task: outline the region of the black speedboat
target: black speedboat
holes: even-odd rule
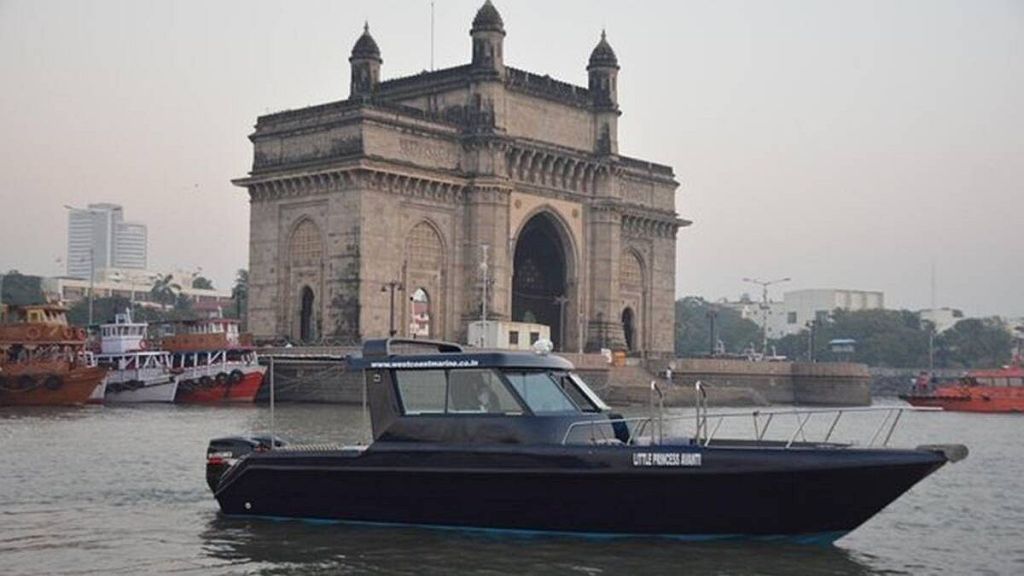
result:
[[[792,537],[797,541],[830,542],[853,530],[943,464],[967,455],[963,446],[935,446],[913,449],[859,448],[844,444],[789,441],[711,439],[707,434],[686,438],[661,438],[655,417],[624,419],[614,414],[574,372],[571,363],[557,356],[517,352],[468,352],[451,343],[430,343],[428,353],[397,354],[399,346],[423,346],[425,342],[390,339],[366,342],[361,358],[349,360],[351,366],[362,369],[373,440],[368,446],[286,445],[272,438],[222,438],[211,441],[207,454],[207,479],[225,515],[280,517],[471,528],[621,535],[658,535],[694,538],[721,537]]]

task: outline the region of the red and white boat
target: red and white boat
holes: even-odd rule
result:
[[[178,386],[175,402],[190,403],[253,402],[262,382],[265,368],[259,365],[255,349],[244,335],[240,334],[238,320],[216,317],[205,319],[172,323],[173,333],[162,338],[161,347],[171,355],[171,372],[176,375]]]
[[[103,324],[100,328],[100,353],[96,355],[97,364],[108,369],[108,374],[103,386],[99,386],[91,401],[104,401],[110,403],[135,402],[174,402],[178,386],[178,379],[172,369],[172,356],[168,351],[152,350],[147,340],[148,324],[144,322],[133,322],[129,310],[122,314],[116,314],[114,323]]]

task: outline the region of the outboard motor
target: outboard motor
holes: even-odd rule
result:
[[[260,436],[246,437],[236,436],[212,439],[207,448],[206,478],[211,491],[216,492],[223,474],[240,459],[251,452],[260,452],[269,450],[273,447],[281,447],[287,444],[280,437]]]

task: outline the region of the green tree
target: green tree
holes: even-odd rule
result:
[[[850,360],[876,366],[899,367],[919,367],[928,365],[928,344],[930,323],[922,322],[917,314],[906,310],[877,310],[849,311],[835,309],[828,321],[815,323],[814,358],[819,361],[831,361],[840,360],[829,350],[829,342],[834,339],[852,339],[856,341],[855,352]],[[810,333],[806,328],[801,333],[785,337],[776,341],[776,348],[779,353],[795,359],[807,359]]]
[[[156,279],[150,292],[154,301],[161,304],[164,309],[171,306],[174,306],[178,299],[178,296],[181,291],[181,286],[174,282],[171,274],[168,274],[160,276]]]
[[[711,350],[709,313],[716,313],[716,337],[724,344],[726,352],[739,353],[754,343],[759,341],[760,328],[757,324],[744,318],[735,310],[716,306],[699,297],[689,296],[676,301],[675,308],[676,323],[675,328],[675,354],[680,357],[706,356]]]
[[[945,367],[977,368],[998,367],[1009,362],[1012,354],[1013,338],[1002,321],[995,318],[984,319],[970,318],[959,321],[937,338],[937,357]]]
[[[95,298],[93,302],[93,322],[99,324],[113,322],[116,313],[122,313],[131,306],[130,299],[118,296],[111,297]],[[88,322],[88,298],[82,298],[69,308],[67,315],[69,323],[78,326],[85,326]]]
[[[2,282],[2,303],[10,305],[22,305],[44,303],[44,297],[41,287],[41,278],[37,276],[23,275],[14,269],[6,274],[0,275],[0,282]]]
[[[197,276],[192,282],[191,287],[195,289],[214,290],[214,286],[211,280],[205,277],[201,276]]]
[[[247,306],[249,275],[247,269],[239,269],[236,274],[235,283],[232,289],[232,298],[235,304],[235,315],[241,322],[243,331],[246,327],[246,322],[245,313]]]

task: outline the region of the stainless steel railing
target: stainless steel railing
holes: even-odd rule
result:
[[[800,409],[714,413],[707,413],[706,400],[699,400],[692,442],[703,447],[711,445],[724,422],[728,420],[751,419],[753,436],[728,439],[763,443],[771,425],[780,420],[779,416],[793,416],[793,429],[785,437],[785,441],[775,442],[785,448],[792,448],[799,438],[802,443],[808,442],[807,427],[812,418],[829,415],[831,419],[823,436],[814,442],[824,444],[829,442],[844,415],[852,413],[883,413],[884,417],[874,430],[866,446],[873,447],[881,439],[879,446],[884,447],[888,445],[904,412],[926,412],[942,410],[938,408],[900,406]],[[562,444],[568,444],[572,435],[586,429],[591,443],[607,442],[611,440],[608,432],[613,429],[613,425],[620,422],[629,429],[629,437],[625,444],[637,444],[643,437],[649,444],[661,444],[664,440],[664,423],[694,418],[692,414],[665,417],[662,413],[650,416],[606,419],[589,419],[570,423],[563,437]],[[645,436],[650,428],[649,441]]]

